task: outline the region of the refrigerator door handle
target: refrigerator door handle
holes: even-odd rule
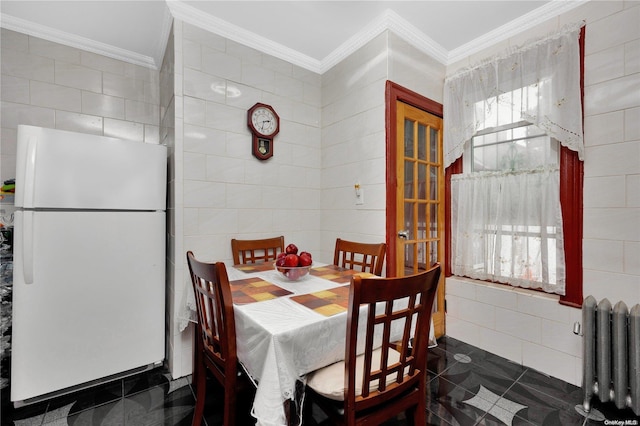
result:
[[[24,182],[24,194],[30,194],[31,196],[29,200],[23,199],[24,207],[34,207],[35,189],[35,179],[36,167],[35,167],[37,155],[38,139],[32,135],[28,140],[26,158]]]
[[[34,280],[34,258],[33,260],[34,252],[33,242],[34,234],[33,229],[34,225],[33,220],[34,211],[24,211],[23,214],[24,218],[23,227],[22,253],[23,259],[23,275],[25,284],[33,284]]]

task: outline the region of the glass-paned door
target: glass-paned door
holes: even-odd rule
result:
[[[442,119],[438,117],[399,101],[397,107],[397,130],[396,175],[398,180],[396,199],[396,224],[398,232],[396,246],[396,275],[403,276],[417,273],[429,269],[434,263],[440,263],[444,271],[444,173],[442,149]],[[436,337],[444,334],[444,272],[441,277],[433,315],[434,329]]]

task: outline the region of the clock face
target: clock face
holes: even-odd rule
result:
[[[267,136],[274,134],[277,130],[278,124],[277,119],[273,112],[269,109],[264,107],[259,107],[254,110],[251,116],[251,122],[255,130],[262,135]]]

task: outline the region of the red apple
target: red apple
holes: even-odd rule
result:
[[[299,255],[299,256],[308,255],[310,259],[311,257],[312,259],[312,257],[311,253],[310,253],[306,251],[302,251]]]
[[[299,266],[310,266],[312,263],[312,259],[310,254],[305,252],[303,252],[299,257]]]
[[[298,247],[294,244],[290,244],[285,248],[285,252],[288,254],[292,254],[297,255],[298,251]]]
[[[285,252],[281,252],[277,254],[276,260],[282,259],[280,258],[284,259],[284,257],[288,254]]]
[[[284,262],[284,266],[289,267],[297,267],[299,262],[299,256],[295,254],[286,254]]]
[[[279,267],[285,266],[285,259],[286,253],[285,256],[279,257],[276,260],[275,264]]]

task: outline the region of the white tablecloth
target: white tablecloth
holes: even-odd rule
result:
[[[319,368],[343,359],[346,339],[346,312],[329,317],[324,316],[284,296],[275,299],[243,305],[235,305],[237,348],[238,358],[250,375],[258,384],[252,411],[253,416],[257,418],[259,425],[286,425],[284,401],[294,398],[296,380],[304,380],[304,375]],[[296,282],[288,281],[274,270],[248,274],[229,267],[228,272],[230,281],[257,276],[295,294],[305,294],[345,285],[309,275]]]

